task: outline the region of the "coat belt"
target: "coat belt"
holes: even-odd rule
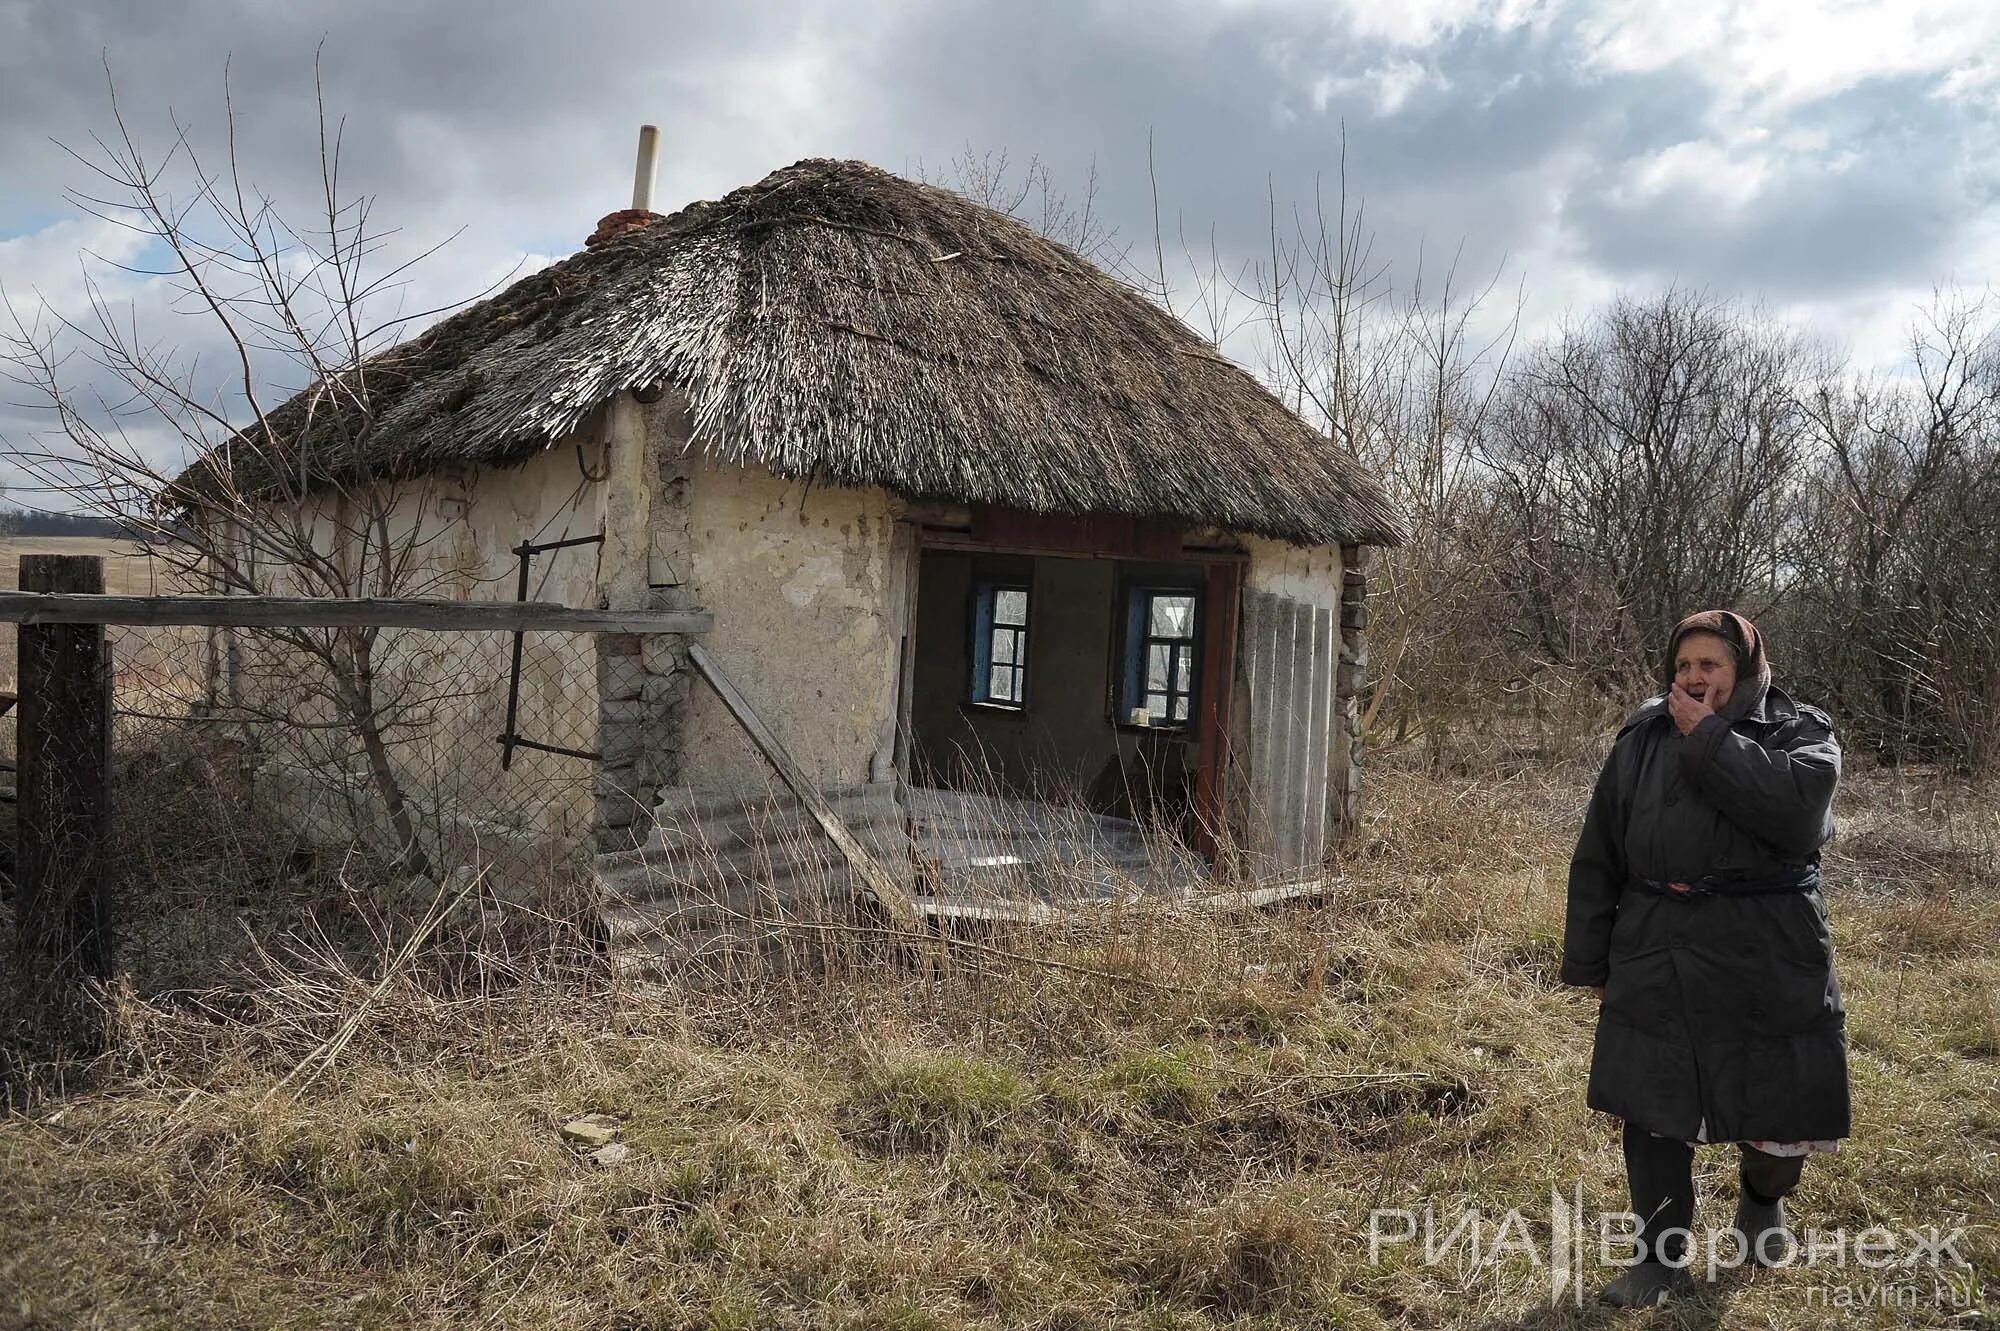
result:
[[[1814,864],[1778,876],[1754,879],[1726,878],[1711,874],[1691,881],[1649,879],[1635,875],[1630,881],[1643,889],[1661,896],[1683,899],[1706,895],[1745,896],[1812,891],[1821,887],[1823,880],[1819,867]]]

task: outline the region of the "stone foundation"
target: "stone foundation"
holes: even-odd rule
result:
[[[680,635],[603,634],[597,637],[597,661],[600,702],[598,749],[602,758],[594,783],[597,816],[596,849],[601,852],[629,849],[644,842],[651,833],[651,813],[662,788],[677,783],[682,755],[683,716],[690,682],[684,642]]]
[[[597,640],[599,699],[598,750],[603,757],[595,780],[597,852],[628,851],[647,843],[662,790],[680,784],[687,742],[691,671],[682,634],[600,635]],[[687,428],[684,412],[676,400],[635,421],[644,440],[637,452],[647,491],[642,531],[627,533],[620,548],[645,564],[645,601],[651,609],[692,609],[686,589],[691,563],[689,484],[693,466],[682,447]]]

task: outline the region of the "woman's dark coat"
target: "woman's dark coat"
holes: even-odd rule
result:
[[[1588,1104],[1656,1133],[1691,1141],[1831,1139],[1849,1135],[1850,1121],[1844,1018],[1824,900],[1819,889],[1752,895],[1657,895],[1633,880],[1692,883],[1705,878],[1771,882],[1818,864],[1820,849],[1833,834],[1832,802],[1842,759],[1827,715],[1773,688],[1738,721],[1710,715],[1685,737],[1674,726],[1664,697],[1650,700],[1626,721],[1600,774],[1570,870],[1562,981],[1604,987],[1587,1093]]]

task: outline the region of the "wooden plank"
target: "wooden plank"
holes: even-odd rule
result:
[[[1288,728],[1290,648],[1288,603],[1277,594],[1267,594],[1266,625],[1270,666],[1265,689],[1270,745],[1264,797],[1269,828],[1267,838],[1268,861],[1259,868],[1264,872],[1284,869],[1285,828],[1289,812],[1286,802],[1289,743]]]
[[[1114,515],[1080,517],[1032,513],[998,506],[974,505],[972,515],[972,537],[975,542],[1065,553],[1131,559],[1178,561],[1182,555],[1182,533],[1177,525],[1155,520]]]
[[[1300,831],[1299,769],[1304,737],[1300,734],[1303,692],[1302,683],[1300,604],[1292,598],[1274,595],[1274,617],[1277,627],[1272,694],[1279,742],[1279,761],[1274,771],[1275,869],[1287,873],[1297,868],[1300,860]]]
[[[885,913],[900,927],[916,928],[922,919],[908,892],[858,842],[810,780],[732,682],[699,643],[688,644],[688,657],[799,801],[804,804],[827,837],[834,843]]]
[[[975,903],[954,902],[926,896],[913,898],[918,909],[929,919],[946,922],[958,920],[1034,925],[1085,921],[1091,916],[1151,907],[1159,910],[1210,913],[1264,909],[1318,899],[1344,885],[1344,878],[1312,876],[1252,888],[1228,889],[1183,899],[1134,902],[1108,899],[1088,899],[1057,905],[1033,899],[1000,899]]]
[[[1297,710],[1295,763],[1293,777],[1297,839],[1293,863],[1287,867],[1296,871],[1315,863],[1314,839],[1318,829],[1313,815],[1314,793],[1323,787],[1317,755],[1319,736],[1317,672],[1318,658],[1319,608],[1303,601],[1296,602],[1297,632],[1296,646],[1295,705]]]
[[[892,586],[897,594],[891,598],[891,621],[898,634],[898,659],[889,764],[894,772],[908,775],[914,736],[914,687],[918,597],[921,583],[921,545],[915,524],[898,520],[892,530],[891,556]]]
[[[1265,738],[1263,691],[1267,666],[1261,642],[1263,593],[1245,586],[1240,596],[1239,651],[1245,697],[1244,730],[1234,757],[1242,772],[1244,788],[1237,797],[1243,811],[1243,850],[1251,856],[1262,852],[1265,836],[1264,783],[1262,778]]]
[[[1261,872],[1277,856],[1277,832],[1282,814],[1279,802],[1283,764],[1283,741],[1279,703],[1274,683],[1278,662],[1279,624],[1279,599],[1270,592],[1253,592],[1248,600],[1255,612],[1246,640],[1251,643],[1256,664],[1251,699],[1253,821],[1256,832],[1250,839]]]
[[[1318,705],[1319,659],[1317,650],[1320,608],[1301,600],[1296,609],[1298,665],[1296,684],[1299,718],[1296,730],[1299,745],[1296,775],[1298,840],[1293,871],[1317,868],[1317,859],[1311,843],[1317,829],[1313,813],[1314,795],[1323,788],[1323,767],[1319,755]]]
[[[541,602],[466,601],[434,599],[165,596],[139,597],[0,591],[0,622],[49,625],[76,624],[159,626],[200,625],[251,628],[387,627],[463,631],[494,630],[635,633],[704,633],[713,629],[713,615],[701,610],[650,611],[579,608]]]
[[[1226,823],[1226,785],[1239,578],[1236,567],[1216,564],[1207,570],[1202,655],[1199,669],[1202,700],[1197,738],[1197,780],[1195,800],[1194,849],[1214,868]]]
[[[1324,861],[1325,851],[1332,846],[1337,837],[1337,817],[1333,805],[1338,775],[1334,762],[1341,731],[1341,704],[1338,692],[1340,653],[1340,613],[1337,607],[1327,610],[1327,625],[1321,648],[1325,674],[1320,684],[1326,709],[1326,721],[1322,737],[1322,758],[1323,785],[1318,806],[1323,830],[1320,862]]]
[[[1337,610],[1322,606],[1311,607],[1310,663],[1309,672],[1311,718],[1308,728],[1307,760],[1302,769],[1302,814],[1305,830],[1301,868],[1311,868],[1323,862],[1327,844],[1327,801],[1335,671],[1337,667]]]
[[[1070,913],[1043,902],[1031,900],[1008,900],[989,902],[967,902],[925,896],[912,899],[916,907],[927,919],[947,921],[967,921],[1024,924],[1049,924],[1066,918]]]
[[[104,860],[110,813],[112,674],[110,649],[102,625],[25,625],[17,637],[19,700],[16,939],[33,997],[51,1005],[47,1015],[56,1018],[78,975],[108,978],[113,960],[112,920]],[[103,559],[96,556],[22,555],[20,584],[51,594],[100,594],[104,585]]]

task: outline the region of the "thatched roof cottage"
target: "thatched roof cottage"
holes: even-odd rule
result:
[[[588,247],[370,361],[375,423],[358,445],[335,404],[304,393],[270,418],[288,460],[352,480],[435,476],[463,488],[451,506],[493,576],[468,583],[511,595],[512,547],[566,513],[563,530],[601,532],[602,542],[551,553],[542,592],[611,607],[702,607],[715,619],[701,646],[843,819],[925,898],[1033,860],[1107,859],[1139,873],[1161,871],[1162,851],[1135,826],[1167,829],[1177,872],[1202,863],[1257,877],[1312,875],[1357,806],[1365,548],[1399,540],[1399,517],[1355,460],[1160,307],[1053,240],[964,197],[856,162],[808,160],[670,216],[615,213]],[[691,680],[683,642],[612,638],[602,641],[596,679],[568,682],[600,712],[595,827],[601,875],[640,920],[684,898],[672,865],[689,845],[721,847],[728,871],[782,890],[825,845],[753,831],[751,808],[772,808],[771,766],[714,690]],[[238,475],[254,480],[256,451],[239,445]]]

